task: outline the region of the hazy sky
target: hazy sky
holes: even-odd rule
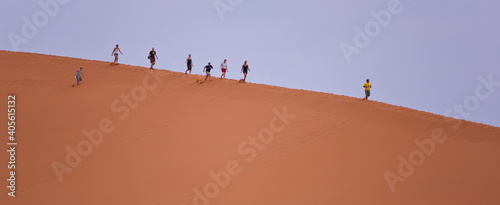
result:
[[[68,0],[23,0],[19,1],[2,1],[0,16],[2,20],[0,50],[31,52],[106,61],[113,61],[111,54],[115,44],[119,44],[124,55],[120,57],[120,63],[143,66],[149,66],[147,55],[152,46],[157,50],[159,58],[156,68],[182,72],[187,68],[184,63],[188,54],[192,54],[194,65],[193,73],[201,74],[204,65],[210,62],[218,68],[223,59],[227,58],[229,70],[228,78],[239,79],[243,76],[239,71],[244,60],[248,60],[251,71],[246,81],[337,94],[361,98],[364,94],[362,86],[366,78],[370,78],[373,85],[372,96],[373,100],[443,115],[448,110],[457,110],[449,115],[500,127],[500,22],[500,0],[444,0],[436,1],[402,0],[370,0],[363,1],[341,0],[302,1],[294,0],[190,0],[174,1],[88,0],[84,1]],[[216,69],[213,75],[220,75],[220,69]]]

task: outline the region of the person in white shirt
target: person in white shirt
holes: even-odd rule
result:
[[[221,62],[221,69],[222,73],[221,78],[225,78],[225,75],[227,71],[228,73],[227,61],[225,58],[222,64]]]
[[[123,56],[123,54],[119,48],[118,44],[116,44],[116,46],[113,51],[111,55],[115,57],[115,58],[113,62],[116,66],[118,63],[118,55],[119,55],[118,53],[122,54]]]

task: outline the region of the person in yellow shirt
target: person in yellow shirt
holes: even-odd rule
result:
[[[365,89],[365,98],[362,99],[367,100],[368,100],[368,98],[370,95],[370,89],[372,86],[370,82],[369,83],[369,79],[367,79],[365,84],[363,86]]]

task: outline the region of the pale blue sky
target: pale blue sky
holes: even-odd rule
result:
[[[370,78],[373,85],[372,96],[373,100],[439,114],[443,114],[455,104],[463,104],[466,98],[472,106],[476,88],[482,84],[477,77],[492,75],[493,81],[500,82],[500,1],[494,0],[447,0],[435,1],[401,0],[398,8],[403,10],[398,14],[391,14],[391,19],[386,27],[380,26],[380,32],[370,38],[370,44],[353,56],[349,64],[339,46],[343,42],[354,45],[355,27],[365,30],[365,25],[376,19],[369,13],[388,9],[388,3],[399,2],[395,0],[378,0],[362,1],[340,0],[333,1],[321,0],[306,1],[290,0],[218,0],[232,10],[223,13],[224,20],[220,19],[212,0],[157,1],[103,0],[24,0],[20,1],[2,1],[0,16],[3,20],[0,32],[0,50],[16,50],[8,36],[16,35],[25,38],[28,43],[22,43],[16,48],[21,51],[106,61],[112,61],[111,52],[115,44],[119,44],[124,55],[120,57],[120,63],[143,66],[149,66],[147,55],[153,45],[159,54],[158,68],[182,72],[186,69],[184,62],[189,53],[193,54],[194,66],[193,73],[200,74],[205,64],[210,62],[218,67],[224,58],[228,59],[229,72],[227,77],[234,79],[243,78],[239,71],[244,60],[248,60],[251,70],[247,81],[258,83],[325,92],[361,98],[364,94],[362,86],[366,78]],[[490,93],[488,99],[480,100],[477,108],[466,112],[471,114],[465,119],[500,127],[500,85],[490,89],[482,88],[481,93]],[[38,32],[31,37],[23,35],[24,17],[33,24],[33,16],[38,16],[39,24]],[[59,10],[51,16],[39,6],[39,2],[57,2]],[[220,75],[220,69],[215,69],[215,75]],[[43,23],[44,14],[49,21]]]

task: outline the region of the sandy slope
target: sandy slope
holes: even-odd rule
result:
[[[500,128],[446,118],[436,115],[376,102],[368,102],[349,97],[218,79],[202,84],[195,82],[202,77],[166,71],[150,72],[146,68],[122,65],[110,66],[108,62],[102,62],[43,55],[0,51],[0,90],[3,96],[12,93],[17,94],[17,181],[16,198],[8,197],[6,185],[8,156],[6,152],[0,155],[1,163],[0,176],[4,182],[0,199],[2,204],[219,204],[227,205],[322,204],[500,204]],[[83,84],[72,88],[74,71],[81,65],[85,67]],[[6,116],[7,99],[0,100],[1,114]],[[93,131],[94,144],[84,135],[85,131]],[[1,117],[2,130],[6,130],[6,117]],[[60,173],[60,181],[54,169],[54,164]],[[95,132],[102,132],[101,142]],[[80,162],[73,151],[83,158]],[[393,183],[394,192],[386,179]],[[425,143],[419,147],[415,141]]]

